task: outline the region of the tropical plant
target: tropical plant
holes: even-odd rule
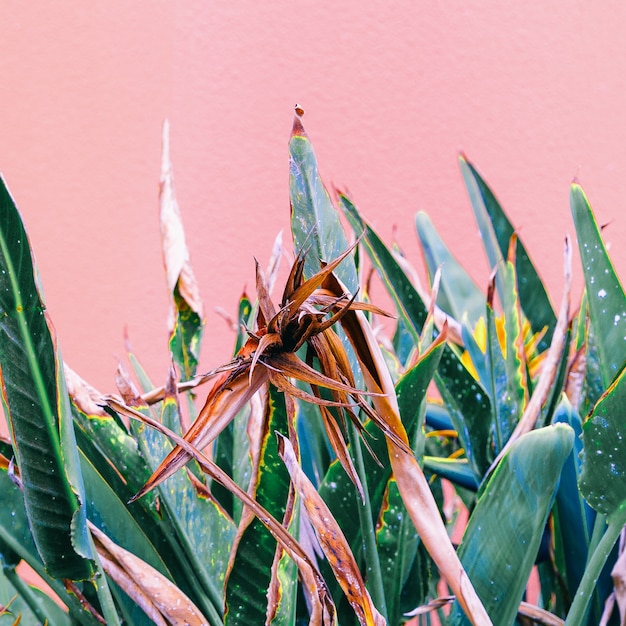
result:
[[[462,155],[459,163],[492,272],[485,294],[444,244],[426,214],[416,215],[416,228],[431,283],[426,290],[396,246],[384,244],[346,193],[336,191],[334,204],[318,174],[315,156],[297,107],[290,145],[290,191],[295,258],[277,305],[272,296],[282,249],[277,246],[266,272],[256,264],[256,295],[239,300],[233,360],[206,374],[196,373],[204,325],[203,307],[189,259],[175,195],[165,125],[160,197],[164,257],[171,304],[168,347],[173,361],[164,386],[153,385],[129,347],[130,374],[120,365],[116,374],[117,393],[100,394],[65,365],[41,297],[27,236],[14,202],[3,183],[0,190],[0,361],[4,406],[12,440],[0,442],[0,624],[282,624],[399,624],[411,619],[420,624],[579,624],[618,623],[626,602],[619,583],[625,568],[616,541],[626,521],[623,366],[626,358],[626,301],[587,199],[577,183],[570,196],[587,289],[575,314],[570,312],[571,246],[566,239],[563,298],[557,314],[519,236],[475,167]],[[396,309],[392,337],[371,330],[383,312],[368,299],[369,268],[376,270]],[[18,565],[24,560],[49,586],[47,593],[26,582]],[[465,525],[458,549],[450,541]]]

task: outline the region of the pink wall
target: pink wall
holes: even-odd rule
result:
[[[208,326],[201,367],[208,368],[228,358],[232,339],[213,307],[220,306],[233,312],[244,284],[252,287],[253,256],[267,260],[276,232],[288,228],[287,145],[294,102],[301,102],[325,179],[349,188],[362,210],[388,240],[396,223],[400,242],[417,262],[412,215],[424,208],[482,284],[488,279],[477,234],[456,164],[456,152],[462,147],[490,182],[517,225],[555,296],[560,298],[562,238],[572,227],[568,203],[568,184],[578,175],[603,223],[613,220],[607,231],[619,273],[626,273],[623,173],[626,169],[625,5],[615,2],[610,10],[582,2],[529,3],[400,1],[394,3],[355,1],[192,2],[140,1],[79,4],[65,0],[53,3],[34,1],[0,4],[0,166],[23,213],[37,255],[48,304],[66,361],[105,392],[111,390],[116,356],[124,356],[123,329],[127,324],[133,345],[156,381],[165,375],[167,296],[161,265],[157,197],[162,119],[170,117],[175,179],[193,264],[206,305]]]

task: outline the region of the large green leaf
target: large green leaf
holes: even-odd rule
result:
[[[581,187],[577,183],[571,186],[570,203],[577,234],[578,242],[585,280],[588,302],[595,341],[600,357],[600,363],[605,387],[611,383],[622,369],[626,361],[626,299],[624,291],[609,257],[598,226],[589,203]]]
[[[340,256],[348,247],[348,242],[335,209],[332,205],[329,195],[319,175],[316,158],[310,141],[302,125],[300,117],[296,115],[289,145],[290,161],[290,184],[291,224],[295,247],[298,252],[305,252],[310,249],[305,259],[305,274],[310,277],[320,270],[319,260],[329,262]],[[358,285],[355,263],[347,258],[334,272],[352,294],[356,293]]]
[[[472,328],[484,314],[484,295],[469,275],[452,254],[446,246],[426,213],[418,212],[415,218],[416,228],[431,279],[441,266],[441,278],[437,302],[440,307],[457,320],[461,321],[465,313]]]
[[[74,484],[70,484],[71,462],[76,459],[75,450],[62,448],[64,444],[71,445],[71,416],[65,412],[67,398],[58,398],[57,377],[63,376],[57,369],[55,347],[35,280],[33,265],[27,236],[17,209],[4,183],[0,181],[0,363],[2,378],[2,390],[24,491],[25,505],[36,546],[49,572],[61,578],[78,579],[89,577],[92,572],[88,542],[85,538],[86,529],[79,499],[80,487],[80,473],[73,474]]]
[[[225,590],[225,626],[234,626],[242,624],[264,624],[268,608],[268,591],[272,578],[272,566],[277,548],[277,541],[257,517],[248,517],[245,521],[245,528],[240,528],[236,550]],[[256,500],[277,519],[283,520],[288,500],[290,480],[288,471],[278,455],[276,432],[286,433],[290,430],[288,413],[283,394],[270,385],[267,412],[264,418],[258,467],[254,480]],[[294,600],[292,587],[282,598],[278,610],[281,616],[292,612]],[[289,582],[288,578],[280,582]]]
[[[484,246],[492,269],[507,257],[510,240],[515,230],[492,191],[475,168],[462,154],[459,158],[461,171],[481,234],[481,239]],[[536,333],[547,327],[547,331],[540,343],[541,349],[546,349],[550,344],[552,333],[556,325],[556,317],[545,288],[520,239],[518,237],[515,254],[520,300],[524,312],[531,325],[532,330]]]
[[[601,572],[606,566],[615,543],[626,521],[626,420],[624,420],[626,403],[626,370],[622,370],[618,377],[602,396],[583,425],[582,438],[583,442],[582,465],[579,482],[580,491],[590,505],[598,512],[606,516],[606,525],[598,518],[594,530],[595,536],[597,527],[600,539],[595,546],[591,541],[590,551],[592,551],[566,621],[567,626],[573,626],[581,623],[586,613],[588,603],[594,593],[597,581]]]
[[[480,496],[469,521],[459,549],[459,556],[475,588],[494,624],[508,626],[513,623],[537,553],[559,481],[562,467],[572,448],[574,436],[571,427],[562,424],[531,431],[515,442],[500,462]],[[455,604],[449,621],[451,625],[468,623],[459,606]]]

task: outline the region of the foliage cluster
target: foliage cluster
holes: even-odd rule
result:
[[[626,522],[626,299],[587,199],[578,183],[571,186],[571,204],[586,287],[576,310],[570,310],[571,243],[565,240],[563,296],[556,311],[527,250],[487,184],[463,155],[459,164],[492,273],[485,294],[445,245],[428,216],[419,212],[414,222],[431,283],[426,290],[396,246],[384,243],[345,193],[336,190],[334,203],[319,176],[315,156],[297,107],[289,145],[292,234],[296,256],[277,305],[272,295],[282,249],[276,250],[266,272],[257,264],[256,296],[239,301],[233,361],[205,375],[196,372],[204,324],[203,307],[188,255],[174,192],[166,127],[160,194],[164,257],[171,304],[168,347],[173,363],[164,386],[153,385],[133,353],[127,354],[133,373],[117,369],[117,394],[101,395],[65,365],[42,300],[26,232],[14,202],[3,182],[0,191],[0,361],[3,403],[12,439],[0,443],[0,624],[96,625],[383,624],[547,624],[586,625],[623,623],[626,600],[622,591],[625,567],[617,540]],[[372,331],[382,313],[368,298],[369,267],[376,271],[395,306],[392,337]],[[17,566],[25,560],[55,593],[27,584]],[[470,514],[459,546],[449,540],[460,510]],[[538,572],[538,596],[531,602],[526,589],[532,572]],[[198,411],[195,396],[207,398]]]

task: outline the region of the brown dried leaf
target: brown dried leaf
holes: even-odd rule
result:
[[[268,380],[267,370],[263,368],[256,368],[249,378],[247,366],[239,371],[222,373],[222,379],[217,381],[210,393],[201,412],[185,435],[185,440],[201,450],[210,444],[248,402],[251,398]],[[186,464],[192,457],[179,446],[175,446],[161,463],[141,490],[133,497],[133,501],[141,497]]]
[[[314,529],[321,547],[341,587],[354,610],[362,626],[383,626],[386,622],[373,604],[348,543],[339,526],[323,499],[301,469],[289,440],[277,432],[279,453],[288,470],[293,484],[302,501],[309,519]]]
[[[136,556],[119,546],[89,522],[90,531],[104,570],[142,609],[158,626],[177,626],[181,625],[196,626],[206,625],[208,621],[188,597],[175,585],[158,571]]]
[[[166,119],[163,125],[161,176],[159,193],[160,209],[160,216],[163,256],[169,293],[173,294],[177,286],[180,295],[191,309],[201,318],[203,317],[203,308],[198,286],[191,265],[178,203],[175,196],[169,146],[169,123]],[[174,329],[174,305],[172,301],[170,308],[169,330]]]
[[[336,626],[336,611],[326,584],[315,564],[302,547],[274,517],[252,497],[238,486],[228,474],[187,441],[160,423],[119,402],[116,398],[110,396],[105,399],[109,407],[119,414],[131,419],[137,419],[154,428],[168,437],[187,454],[196,460],[204,472],[231,492],[250,508],[281,545],[297,565],[302,582],[302,589],[307,598],[311,613],[310,626]]]

